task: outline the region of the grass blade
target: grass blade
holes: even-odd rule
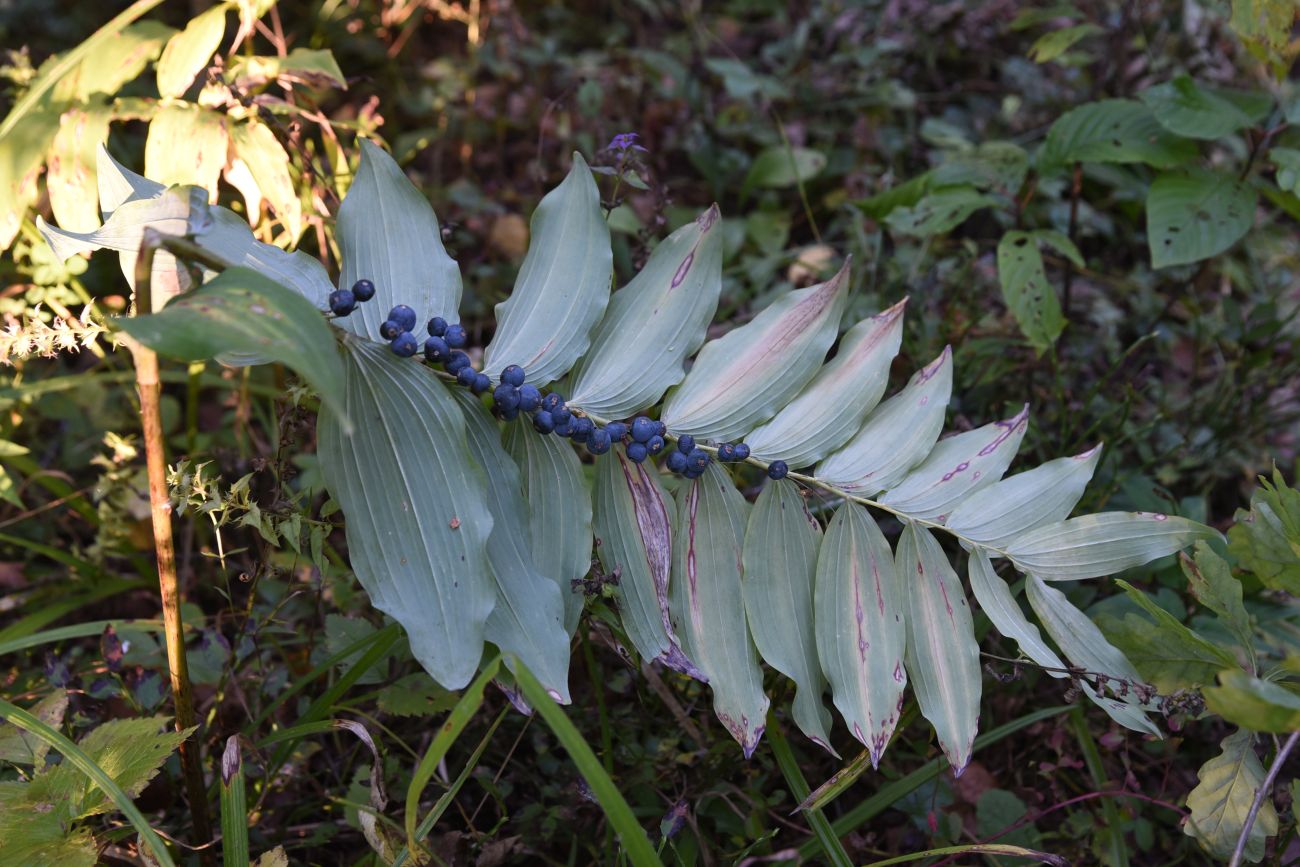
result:
[[[905,863],[935,856],[973,854],[999,855],[1026,858],[1031,858],[1054,867],[1068,867],[1069,862],[1059,856],[1044,852],[1007,844],[967,844],[920,851],[869,863],[864,867],[885,867],[889,865]]]
[[[796,798],[803,800],[809,796],[809,786],[774,715],[769,713],[767,733],[777,764]],[[844,849],[829,821],[819,809],[809,809],[804,812],[816,838],[834,867],[852,867],[853,862]]]

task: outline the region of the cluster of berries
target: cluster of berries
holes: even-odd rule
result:
[[[373,298],[376,290],[374,285],[370,280],[362,279],[355,282],[351,289],[339,289],[332,292],[328,297],[328,302],[331,312],[337,317],[345,317],[354,312],[358,303],[367,302]]]

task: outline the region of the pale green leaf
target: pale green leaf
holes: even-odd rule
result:
[[[60,226],[75,231],[93,231],[100,223],[97,207],[96,161],[98,150],[107,139],[113,112],[108,106],[89,105],[84,107],[71,107],[63,113],[59,130],[51,146],[46,177],[46,187],[54,217]]]
[[[754,160],[742,186],[746,190],[754,188],[783,188],[809,181],[818,175],[826,165],[827,157],[819,151],[802,147],[773,146],[764,150]]]
[[[1195,838],[1208,853],[1219,859],[1228,859],[1233,853],[1258,789],[1263,783],[1265,772],[1254,750],[1255,735],[1250,731],[1238,730],[1220,742],[1221,753],[1204,764],[1198,772],[1198,785],[1188,794],[1187,807],[1190,814],[1184,826],[1184,833]],[[1246,862],[1256,863],[1264,857],[1266,839],[1278,833],[1279,819],[1271,800],[1266,797],[1249,832],[1244,853]]]
[[[230,4],[219,3],[190,20],[184,29],[169,39],[157,65],[157,84],[160,95],[165,98],[178,98],[184,95],[198,74],[207,64],[219,47],[226,28],[226,16]]]
[[[289,171],[290,158],[270,128],[254,119],[245,124],[236,124],[231,129],[234,152],[246,165],[253,178],[262,197],[266,199],[271,209],[282,222],[290,238],[297,239],[303,228],[302,206]]]
[[[101,724],[80,740],[78,745],[128,796],[137,796],[157,773],[165,761],[192,732],[193,728],[178,732],[171,729],[167,716],[118,719]],[[74,765],[66,761],[43,774],[49,793],[55,797],[67,799],[72,817],[77,819],[111,810],[114,802]]]
[[[101,215],[106,222],[120,206],[130,201],[156,198],[166,190],[165,185],[135,173],[116,161],[108,151],[106,145],[101,144],[96,150],[96,177]]]
[[[1276,183],[1281,189],[1296,194],[1300,194],[1300,149],[1284,147],[1270,147],[1267,155],[1276,168]]]
[[[98,846],[88,827],[67,827],[69,815],[48,796],[43,785],[20,782],[0,782],[0,863],[33,867],[94,867],[98,862]]]
[[[1102,512],[1041,526],[1015,539],[1006,547],[1007,555],[1019,569],[1049,580],[1076,580],[1113,574],[1177,552],[1201,539],[1217,538],[1219,534],[1211,528],[1185,518],[1145,512]]]
[[[1045,669],[1046,673],[1055,678],[1066,678],[1065,664],[1043,640],[1037,627],[1027,619],[1007,584],[994,570],[987,553],[982,549],[976,548],[969,554],[968,575],[973,594],[980,608],[1003,636],[1015,640],[1022,654]]]
[[[1257,192],[1227,172],[1196,169],[1160,175],[1152,184],[1146,200],[1148,241],[1153,269],[1199,261],[1216,255],[1228,249],[1245,235],[1254,223]]]
[[[1054,122],[1038,155],[1039,171],[1049,172],[1072,162],[1145,163],[1161,169],[1190,161],[1196,157],[1196,144],[1170,133],[1161,126],[1149,108],[1136,100],[1108,99],[1084,104],[1064,114]]]
[[[572,168],[563,182],[543,198],[530,220],[530,246],[510,296],[496,307],[496,332],[485,350],[483,371],[493,378],[507,365],[518,364],[525,369],[528,382],[540,387],[562,377],[589,348],[591,330],[601,318],[608,302],[612,271],[612,254],[609,231],[601,209],[599,192],[585,160],[575,151]]]
[[[7,249],[19,232],[22,220],[38,193],[38,179],[47,153],[60,129],[60,111],[42,103],[36,110],[28,112],[24,120],[0,139],[0,250]]]
[[[298,47],[293,49],[286,56],[242,56],[234,58],[227,79],[233,79],[241,88],[258,87],[271,81],[280,80],[289,84],[303,84],[313,87],[338,87],[346,90],[346,81],[330,49],[311,49]]]
[[[1170,81],[1148,88],[1140,94],[1140,98],[1153,112],[1157,120],[1170,132],[1195,139],[1214,140],[1255,124],[1266,117],[1274,102],[1268,93],[1232,90],[1199,84],[1188,76],[1182,75]]]
[[[1052,346],[1067,324],[1062,312],[1055,288],[1048,282],[1041,255],[1032,233],[1014,230],[1004,234],[998,245],[997,254],[998,273],[1004,301],[1032,346],[1040,355]]]
[[[1106,32],[1100,27],[1091,23],[1083,23],[1048,32],[1037,39],[1029,49],[1029,56],[1035,63],[1044,64],[1057,59],[1076,44],[1087,37]]]
[[[936,187],[972,185],[980,189],[991,189],[1013,194],[1022,186],[1028,170],[1028,155],[1024,149],[1014,143],[1001,141],[982,142],[973,149],[954,151],[946,156],[943,163],[929,172],[929,182]]]
[[[1250,675],[1239,668],[1234,667],[1218,673],[1218,686],[1210,686],[1202,691],[1209,710],[1236,724],[1255,731],[1284,734],[1300,730],[1300,696],[1294,689]]]
[[[161,106],[150,123],[145,146],[145,175],[168,186],[192,184],[207,190],[211,201],[216,201],[220,175],[229,158],[230,138],[227,128],[228,119],[221,113],[188,103],[174,103]]]
[[[1214,552],[1206,542],[1201,541],[1195,544],[1193,557],[1184,554],[1180,557],[1183,573],[1187,577],[1190,591],[1200,604],[1214,613],[1225,622],[1243,648],[1251,648],[1253,633],[1250,617],[1243,603],[1243,588],[1241,582],[1234,577],[1228,562]]]
[[[34,766],[39,772],[51,745],[45,739],[7,722],[0,722],[0,761]],[[30,708],[29,712],[53,728],[58,729],[61,725],[68,706],[68,693],[62,689],[55,689]]]
[[[159,21],[146,20],[134,22],[111,36],[83,59],[53,86],[52,101],[56,103],[75,102],[86,102],[95,94],[116,95],[123,86],[140,75],[149,63],[158,58],[165,44],[176,31]],[[55,61],[52,57],[41,68],[42,72]]]
[[[892,229],[903,234],[921,237],[927,237],[948,232],[955,228],[978,210],[999,205],[999,200],[995,197],[983,194],[971,186],[962,185],[937,189],[924,196],[913,205],[897,207],[891,211],[885,221]]]
[[[1292,27],[1297,13],[1295,0],[1231,0],[1230,26],[1242,39],[1279,51],[1285,47],[1290,39]]]
[[[1064,256],[1078,268],[1085,268],[1085,262],[1076,244],[1065,234],[1059,231],[1050,229],[1038,229],[1031,233],[1035,239],[1051,247]]]
[[[1259,487],[1252,493],[1250,511],[1238,510],[1235,516],[1236,524],[1229,530],[1230,552],[1257,576],[1266,587],[1282,590],[1300,596],[1300,490],[1288,486],[1280,471],[1275,471],[1273,481],[1261,479]]]

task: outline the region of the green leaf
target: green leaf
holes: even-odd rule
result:
[[[219,47],[226,28],[226,15],[229,9],[229,3],[219,3],[190,20],[184,30],[169,38],[157,65],[157,85],[160,95],[165,98],[181,98]]]
[[[930,191],[934,173],[932,169],[864,199],[859,200],[855,203],[866,215],[878,220],[883,220],[896,209],[914,206]]]
[[[1235,518],[1236,524],[1229,531],[1229,552],[1255,574],[1266,587],[1282,590],[1300,596],[1300,490],[1288,486],[1280,472],[1275,470],[1273,483],[1261,478],[1260,485],[1252,494],[1250,511],[1238,510]]]
[[[913,375],[904,389],[871,412],[857,434],[842,448],[817,465],[814,476],[843,490],[862,496],[870,496],[893,486],[931,451],[942,428],[952,384],[951,348],[946,346],[944,352],[936,359]]]
[[[47,153],[60,129],[60,113],[57,109],[41,103],[36,111],[27,111],[25,121],[0,138],[0,250],[7,249],[19,232],[23,218],[38,194],[38,178]],[[10,116],[18,112],[17,106]]]
[[[1022,186],[1028,170],[1028,155],[1023,148],[1010,142],[992,141],[982,143],[972,149],[953,152],[946,156],[944,162],[929,173],[930,182],[936,187],[972,185],[980,189],[992,189],[1013,195]]]
[[[1200,604],[1214,613],[1226,623],[1242,648],[1251,649],[1253,632],[1249,615],[1244,606],[1242,584],[1232,574],[1228,563],[1210,548],[1206,542],[1197,542],[1194,548],[1194,556],[1181,555],[1180,560],[1183,572],[1187,578],[1190,591]]]
[[[712,462],[703,477],[679,488],[671,589],[673,622],[688,657],[705,673],[713,693],[715,714],[750,758],[763,733],[769,701],[763,690],[762,673],[746,622],[742,585],[742,555],[748,504],[724,469]]]
[[[380,690],[376,700],[379,708],[385,713],[402,717],[420,716],[427,717],[448,711],[458,702],[458,695],[441,687],[422,671],[402,678]]]
[[[1004,234],[998,245],[997,254],[998,273],[1004,301],[1030,343],[1040,355],[1054,344],[1067,323],[1062,313],[1055,289],[1047,280],[1042,258],[1032,233],[1014,230]]]
[[[950,231],[970,217],[974,212],[983,208],[999,206],[1000,201],[995,197],[979,193],[974,187],[964,185],[937,189],[927,194],[914,204],[893,209],[885,219],[888,226],[899,233],[919,237],[928,237]]]
[[[1300,694],[1284,686],[1252,676],[1236,667],[1219,672],[1219,685],[1206,688],[1203,692],[1208,709],[1233,723],[1255,731],[1286,734],[1300,729]]]
[[[607,418],[624,418],[657,402],[668,388],[683,380],[683,362],[704,343],[707,327],[716,310],[720,292],[723,231],[717,205],[677,230],[656,247],[647,263],[628,285],[613,294],[604,316],[592,335],[591,347],[574,370],[571,405]]]
[[[1101,454],[1101,445],[1079,455],[1054,460],[1033,469],[996,482],[964,499],[947,517],[945,525],[965,538],[997,549],[1035,528],[1064,520],[1074,508],[1092,477]]]
[[[53,87],[53,102],[86,102],[95,94],[116,95],[123,86],[140,75],[149,63],[157,59],[165,44],[176,31],[159,21],[145,20],[120,27],[92,51],[86,55]],[[40,67],[42,74],[52,64],[48,61]]]
[[[37,771],[41,770],[51,745],[47,740],[12,724],[0,722],[0,761],[34,766]],[[68,695],[65,689],[56,689],[47,695],[31,708],[30,713],[51,728],[58,729],[62,724],[68,705]]]
[[[686,379],[667,399],[660,417],[671,431],[723,441],[743,435],[770,418],[801,391],[817,371],[838,334],[838,324],[848,299],[848,263],[828,282],[784,294],[747,323],[704,345]]]
[[[1206,762],[1198,772],[1199,784],[1188,794],[1187,805],[1190,815],[1184,826],[1184,833],[1195,838],[1212,857],[1226,860],[1232,855],[1257,791],[1265,776],[1264,770],[1254,751],[1254,733],[1240,729],[1221,741],[1221,754]],[[1264,857],[1266,840],[1278,832],[1278,816],[1270,800],[1266,797],[1249,833],[1244,854],[1247,862],[1258,862]]]
[[[961,775],[970,760],[977,728],[982,685],[978,643],[975,639],[972,616],[959,579],[937,541],[927,529],[907,521],[897,549],[896,570],[908,589],[906,666],[922,713],[934,728],[941,747],[956,775]]]
[[[827,157],[819,151],[801,147],[774,146],[766,149],[757,156],[751,166],[742,185],[742,190],[746,191],[756,188],[783,188],[806,182],[817,176],[826,167]]]
[[[216,200],[218,181],[227,162],[230,143],[226,117],[218,112],[188,103],[179,102],[160,106],[150,123],[145,148],[145,175],[168,186],[192,184],[207,190],[211,199]]]
[[[830,742],[831,715],[821,700],[827,684],[818,661],[814,624],[814,583],[818,552],[822,538],[821,527],[809,511],[797,486],[789,480],[769,481],[753,505],[746,529],[743,552],[743,593],[750,631],[760,655],[769,665],[792,679],[798,687],[793,702],[793,720],[807,737],[837,756]]]
[[[1295,0],[1232,0],[1229,24],[1244,41],[1279,53],[1288,43],[1297,11]]]
[[[1007,844],[1036,847],[1042,844],[1041,835],[1032,821],[1027,822],[1021,821],[1030,818],[1028,808],[1024,802],[1011,792],[1001,789],[990,789],[980,796],[976,804],[977,836],[982,839],[996,838]]]
[[[1113,574],[1177,552],[1201,539],[1217,538],[1219,534],[1211,528],[1185,518],[1145,512],[1102,512],[1041,526],[1014,540],[1006,549],[1007,555],[1020,571],[1030,572],[1048,580],[1076,580]]]
[[[462,285],[459,268],[444,248],[437,218],[423,194],[413,186],[390,156],[373,142],[362,139],[360,165],[338,213],[337,234],[342,256],[342,268],[338,286],[349,289],[358,279],[370,279],[377,289],[373,299],[339,322],[341,328],[376,341],[381,340],[380,327],[394,305],[406,304],[423,315],[438,315],[453,323],[458,322]]]
[[[1283,147],[1271,147],[1268,152],[1268,156],[1277,169],[1276,176],[1276,184],[1283,190],[1296,194],[1300,194],[1300,149]]]
[[[99,847],[89,829],[85,827],[66,827],[66,818],[45,795],[41,786],[22,782],[0,782],[0,863],[37,867],[94,867],[99,861]]]
[[[303,229],[302,206],[289,171],[290,158],[270,128],[254,119],[247,123],[233,125],[230,131],[235,155],[245,163],[262,197],[266,199],[271,209],[281,221],[290,238],[297,240]]]
[[[1254,189],[1224,172],[1197,169],[1159,175],[1153,183],[1147,197],[1147,234],[1153,269],[1199,261],[1216,255],[1228,249],[1249,231],[1254,222],[1257,195]]]
[[[529,248],[510,296],[496,307],[497,331],[485,350],[483,371],[494,379],[506,365],[519,364],[525,369],[528,382],[540,387],[562,377],[589,348],[591,331],[607,309],[612,272],[612,252],[608,227],[601,210],[599,192],[585,160],[575,151],[571,170],[564,181],[542,199],[531,219]]]
[[[61,116],[59,130],[51,145],[46,178],[46,187],[54,217],[61,226],[76,231],[93,231],[100,223],[96,205],[96,162],[98,150],[107,139],[114,111],[108,106],[90,105],[82,107],[69,107]]]
[[[115,320],[115,325],[137,340],[161,354],[183,360],[203,360],[228,352],[245,352],[281,362],[293,369],[341,414],[343,405],[344,369],[332,332],[318,310],[300,295],[253,270],[235,266],[195,290],[176,297],[159,313]]]
[[[887,385],[890,366],[899,349],[902,333],[904,300],[884,311],[857,324],[844,335],[834,358],[823,366],[804,390],[772,419],[744,437],[753,455],[762,460],[782,459],[796,467],[809,466],[845,444],[858,430],[866,416],[878,403]]]
[[[291,84],[303,84],[316,88],[335,87],[346,89],[346,81],[330,49],[293,48],[286,56],[242,56],[233,58],[227,80],[233,79],[242,88],[257,87],[275,80],[282,80]]]
[[[971,551],[968,563],[968,576],[973,594],[981,609],[1001,634],[1016,641],[1022,654],[1044,668],[1048,675],[1055,678],[1064,678],[1067,674],[1062,670],[1066,666],[1053,650],[1044,642],[1038,629],[1025,616],[1006,582],[995,573],[987,552],[977,548]]]
[[[873,767],[878,765],[899,720],[903,693],[907,678],[905,663],[907,590],[896,570],[893,552],[875,522],[863,507],[850,501],[840,506],[829,524],[818,555],[815,585],[815,609],[816,643],[821,666],[831,686],[834,703],[854,737],[868,749]]]
[[[1210,140],[1217,139],[1257,123],[1267,116],[1273,105],[1273,100],[1267,93],[1233,90],[1202,85],[1184,74],[1170,81],[1148,88],[1140,94],[1141,100],[1150,108],[1161,125],[1175,134],[1196,139]]]
[[[1057,59],[1077,43],[1087,37],[1105,32],[1102,27],[1089,23],[1084,23],[1051,31],[1039,37],[1029,49],[1028,55],[1035,63],[1044,64]]]
[[[1049,173],[1073,162],[1144,163],[1160,168],[1167,168],[1190,161],[1196,157],[1196,144],[1172,134],[1162,127],[1148,107],[1135,100],[1109,99],[1085,104],[1064,114],[1054,122],[1038,155],[1039,172]]]
[[[327,488],[346,516],[348,551],[353,569],[375,607],[395,618],[406,630],[414,656],[436,681],[451,690],[468,684],[481,660],[484,623],[493,607],[494,591],[484,546],[494,523],[486,501],[485,479],[469,458],[464,417],[456,402],[431,371],[414,362],[397,358],[384,346],[354,340],[345,346],[346,408],[359,430],[346,437],[335,413],[326,405],[318,420],[319,461]]]

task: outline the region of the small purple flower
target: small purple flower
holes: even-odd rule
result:
[[[645,152],[648,150],[636,143],[639,138],[639,134],[634,132],[628,132],[615,135],[605,150],[614,150],[624,153],[631,151]]]

